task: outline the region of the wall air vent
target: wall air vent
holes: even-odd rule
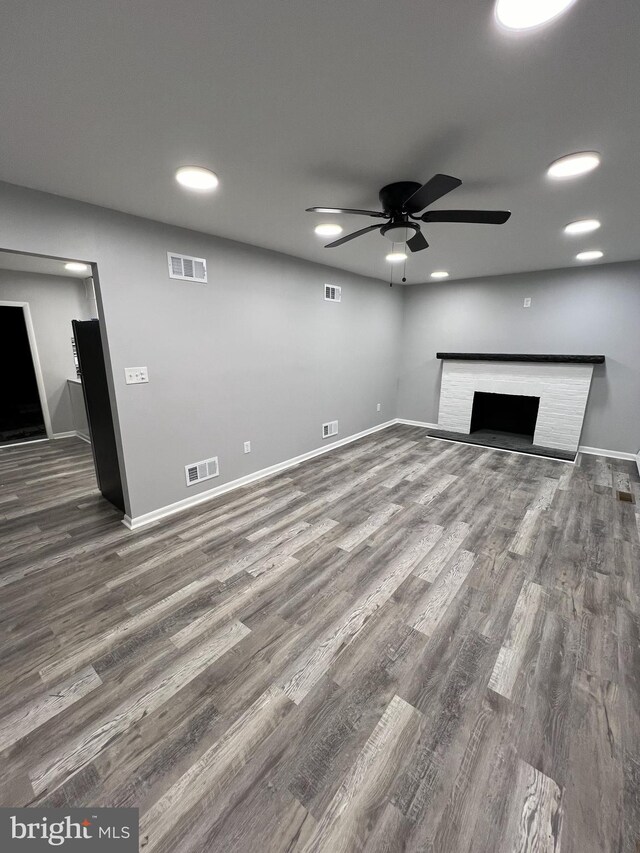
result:
[[[205,283],[207,282],[207,278],[206,259],[199,258],[167,252],[169,277],[175,279]]]
[[[190,464],[185,466],[186,484],[190,486],[195,484],[218,476],[219,474],[218,458],[214,457],[200,462]]]
[[[322,437],[325,438],[337,435],[338,433],[338,420],[329,422],[322,425]]]
[[[324,285],[325,291],[324,299],[327,301],[341,302],[341,287],[326,284]]]

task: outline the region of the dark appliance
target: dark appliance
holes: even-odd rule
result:
[[[103,496],[121,511],[125,511],[121,476],[117,452],[113,414],[109,394],[106,369],[100,329],[99,320],[79,321],[75,319],[72,323],[77,353],[98,485]]]

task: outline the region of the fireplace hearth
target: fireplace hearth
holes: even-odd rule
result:
[[[430,429],[427,434],[432,437],[504,450],[507,450],[573,462],[577,456],[575,452],[534,444],[531,436],[504,431],[484,429],[471,433],[460,433],[446,430]]]

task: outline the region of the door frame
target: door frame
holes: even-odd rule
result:
[[[46,395],[45,385],[38,353],[34,327],[32,321],[29,303],[22,301],[12,301],[0,300],[0,307],[13,307],[22,308],[29,342],[36,380],[46,432],[49,439],[53,439],[53,433],[48,405]]]

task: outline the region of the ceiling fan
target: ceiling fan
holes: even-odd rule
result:
[[[307,212],[338,214],[353,214],[379,218],[388,220],[383,225],[376,224],[358,230],[327,244],[324,248],[334,248],[369,232],[379,230],[381,234],[394,243],[405,243],[412,253],[428,248],[428,243],[422,232],[418,222],[450,222],[496,224],[504,224],[512,214],[508,211],[461,210],[439,210],[418,214],[439,199],[461,185],[462,181],[457,178],[442,174],[437,174],[423,185],[410,181],[395,182],[385,186],[378,192],[382,211],[320,207],[307,208]]]

